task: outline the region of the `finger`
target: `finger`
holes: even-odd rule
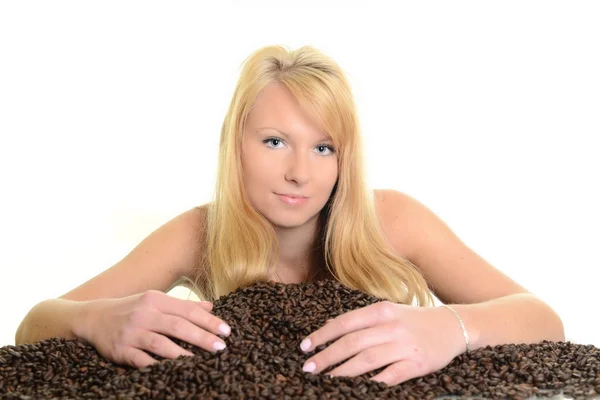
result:
[[[201,328],[184,318],[174,315],[157,313],[152,316],[152,326],[150,330],[159,333],[180,339],[185,342],[195,345],[208,351],[215,352],[219,350],[223,350],[226,346],[225,342],[219,337]],[[201,311],[208,315],[205,311]]]
[[[164,358],[175,359],[181,355],[194,356],[194,354],[184,349],[176,344],[168,338],[155,332],[149,331],[141,331],[137,336],[137,343],[135,344],[137,348],[146,350],[152,353],[160,356]]]
[[[208,301],[201,301],[195,303],[204,309],[204,310],[208,312],[212,311],[213,305],[213,303]]]
[[[329,372],[328,375],[335,376],[341,376],[356,377],[384,366],[388,365],[401,359],[398,348],[399,344],[389,342],[378,346],[370,347],[362,351],[343,364]]]
[[[383,382],[390,386],[396,385],[422,375],[419,371],[414,361],[409,359],[405,359],[389,366],[380,373],[369,379],[374,381]]]
[[[384,301],[347,312],[337,317],[331,322],[326,324],[306,337],[300,344],[301,350],[307,352],[321,345],[354,331],[370,327],[382,322],[392,319],[395,315],[395,304],[387,301]]]
[[[122,357],[120,362],[133,366],[136,368],[143,368],[158,362],[158,361],[147,354],[143,351],[133,347],[128,347],[125,351]]]
[[[231,330],[230,326],[222,320],[204,309],[203,306],[199,306],[197,302],[178,299],[174,297],[166,295],[161,298],[156,304],[156,308],[163,313],[178,316],[185,319],[209,332],[211,332],[215,335],[229,336]]]
[[[395,339],[396,330],[387,325],[379,325],[377,326],[353,332],[345,335],[330,345],[307,360],[304,364],[303,371],[308,372],[319,373],[333,365],[338,363],[375,346],[390,342]],[[315,366],[310,366],[311,362]]]

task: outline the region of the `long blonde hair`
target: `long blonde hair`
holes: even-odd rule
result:
[[[431,305],[433,301],[426,280],[415,265],[394,253],[386,240],[376,212],[372,191],[367,189],[363,156],[363,149],[357,115],[350,87],[344,73],[335,62],[310,45],[292,51],[283,46],[267,46],[257,50],[244,60],[241,73],[221,129],[218,166],[214,196],[214,201],[207,206],[205,230],[201,238],[205,245],[192,285],[196,294],[203,299],[214,300],[235,290],[268,279],[268,271],[272,268],[280,248],[273,225],[252,207],[244,190],[241,167],[241,151],[242,137],[248,114],[260,92],[271,82],[279,82],[287,87],[303,107],[315,117],[333,142],[338,156],[338,178],[329,200],[320,213],[318,225],[321,235],[317,257],[333,277],[348,287],[362,291],[377,297],[404,304],[411,304],[416,297],[419,306]]]

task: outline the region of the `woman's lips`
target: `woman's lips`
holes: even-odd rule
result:
[[[306,197],[292,197],[278,194],[278,196],[283,203],[290,205],[300,205],[305,203],[309,199]]]

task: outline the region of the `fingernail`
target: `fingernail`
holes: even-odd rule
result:
[[[316,366],[314,362],[309,362],[303,366],[303,371],[306,372],[313,372],[316,368]]]
[[[215,342],[213,346],[214,349],[217,350],[221,350],[225,349],[226,345],[223,343],[219,342]]]
[[[221,324],[219,327],[220,332],[221,332],[226,335],[228,335],[229,334],[231,330],[229,326],[225,324]]]
[[[311,342],[309,338],[305,339],[301,342],[300,347],[303,351],[307,351],[310,347],[311,346]]]

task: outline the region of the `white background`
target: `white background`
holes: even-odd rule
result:
[[[390,8],[382,3],[334,2],[326,6],[306,3],[296,8],[280,6],[280,2],[225,3],[219,8],[207,8],[199,2],[24,2],[0,2],[0,232],[1,304],[0,346],[14,343],[14,334],[22,318],[38,302],[61,295],[116,263],[149,233],[179,213],[210,200],[216,169],[219,132],[243,59],[262,45],[281,44],[294,48],[310,43],[336,60],[351,78],[367,148],[368,171],[373,187],[398,189],[418,199],[440,216],[469,247],[555,308],[564,321],[568,341],[600,346],[597,312],[598,259],[600,214],[598,136],[600,132],[600,15],[598,2],[505,1],[501,2],[410,2]]]

